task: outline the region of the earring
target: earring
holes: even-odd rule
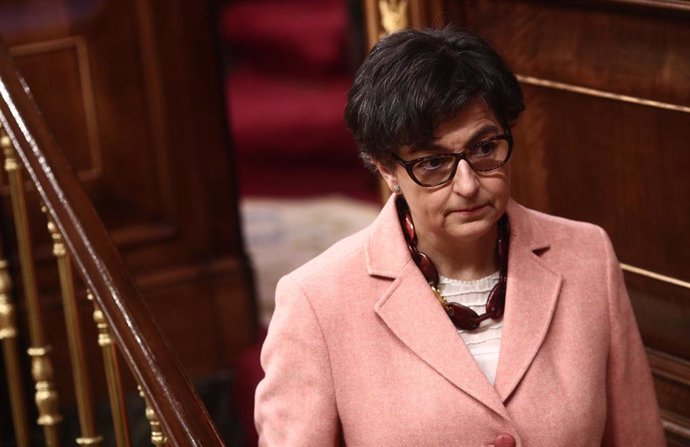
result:
[[[394,193],[397,194],[401,194],[401,189],[400,185],[395,185],[393,188]]]

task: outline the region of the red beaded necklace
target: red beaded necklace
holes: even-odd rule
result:
[[[498,221],[498,227],[497,254],[500,267],[499,280],[490,292],[486,305],[486,312],[480,315],[470,308],[455,302],[448,302],[438,289],[439,275],[431,259],[425,254],[417,249],[417,239],[414,225],[408,205],[402,196],[397,196],[396,201],[398,215],[409,250],[413,259],[456,328],[464,330],[475,330],[481,322],[489,318],[497,320],[502,318],[504,310],[507,279],[507,263],[510,232],[508,219],[505,213]]]

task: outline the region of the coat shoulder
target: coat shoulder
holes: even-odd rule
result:
[[[552,215],[524,207],[513,202],[508,210],[511,224],[511,236],[533,251],[549,268],[562,273],[570,272],[579,275],[589,266],[592,272],[603,271],[608,263],[617,263],[617,257],[607,233],[599,226],[591,223],[574,220]]]
[[[521,205],[515,204],[515,209],[519,209],[518,215],[522,228],[517,229],[522,233],[525,233],[532,238],[541,239],[554,243],[558,243],[564,241],[576,241],[581,244],[594,244],[600,246],[604,240],[609,240],[604,229],[595,224],[566,218],[545,213],[525,207]],[[525,224],[522,222],[526,220],[528,228],[524,230]],[[524,236],[520,233],[517,237]]]
[[[331,284],[339,280],[340,276],[346,274],[352,274],[356,271],[354,264],[364,264],[364,248],[368,234],[368,227],[336,242],[319,255],[304,264],[286,275],[289,278],[299,284],[312,282],[324,279]]]

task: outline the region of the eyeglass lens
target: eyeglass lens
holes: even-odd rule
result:
[[[434,186],[448,181],[452,177],[461,158],[464,158],[474,171],[489,171],[497,168],[505,163],[510,151],[508,139],[496,138],[472,147],[461,153],[455,154],[440,155],[432,157],[426,157],[413,165],[411,170],[414,177],[422,184],[428,186]]]

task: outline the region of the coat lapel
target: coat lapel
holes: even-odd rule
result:
[[[561,277],[546,266],[535,252],[547,249],[549,244],[536,221],[524,208],[512,202],[507,209],[511,225],[511,238],[508,268],[508,282],[504,323],[495,387],[503,402],[506,402],[526,373],[545,338],[556,306],[561,284]]]
[[[367,268],[370,275],[393,279],[392,283],[375,305],[375,311],[394,334],[412,351],[438,373],[466,393],[501,415],[506,416],[504,404],[524,377],[545,338],[555,309],[561,284],[561,277],[545,265],[536,253],[549,248],[549,243],[539,224],[527,210],[511,200],[507,210],[511,226],[511,235],[504,325],[498,367],[494,387],[488,382],[409,255],[397,218],[392,196],[371,228],[366,248]]]
[[[414,263],[410,261],[376,305],[375,310],[384,322],[397,337],[412,351],[438,373],[460,389],[499,414],[505,416],[505,409],[498,395],[481,371],[426,282]]]
[[[373,225],[367,247],[367,266],[370,274],[395,279],[375,305],[375,311],[396,337],[435,371],[464,392],[502,416],[506,417],[506,411],[495,389],[484,376],[433,293],[409,255],[398,223],[394,205],[390,200],[383,209],[378,221]]]

